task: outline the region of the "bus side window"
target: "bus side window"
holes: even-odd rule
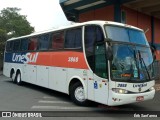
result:
[[[13,51],[19,51],[20,49],[20,40],[15,40],[13,46]]]
[[[64,44],[64,32],[63,31],[58,33],[53,33],[52,38],[51,45],[51,49],[62,49]]]
[[[45,34],[40,36],[39,37],[39,50],[47,50],[48,49],[49,41],[49,34]]]
[[[21,51],[27,51],[28,49],[28,39],[26,38],[22,39],[21,40]]]
[[[87,60],[89,64],[89,65],[93,72],[95,71],[95,64],[94,66],[95,63],[94,50],[94,46],[96,39],[95,29],[96,30],[95,28],[97,28],[93,25],[90,26],[86,26],[85,29],[85,49]]]
[[[104,37],[102,29],[100,27],[96,27],[96,42],[103,42],[104,41]]]
[[[10,51],[12,47],[11,46],[11,41],[7,41],[6,44],[6,51],[9,52]]]
[[[13,47],[14,41],[10,41],[10,46],[9,51],[12,51],[13,49]]]
[[[32,37],[34,38],[30,38],[28,46],[28,50],[37,50],[38,44],[38,38],[36,37]]]
[[[81,48],[82,46],[82,29],[81,28],[77,28],[75,29],[67,30],[65,36],[65,48]]]

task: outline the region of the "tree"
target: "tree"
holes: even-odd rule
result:
[[[4,50],[5,42],[7,38],[7,34],[5,30],[0,29],[0,71],[1,69],[3,64],[2,59],[3,61],[3,55],[4,51],[3,53]]]
[[[6,8],[2,10],[0,14],[0,28],[6,31],[8,35],[9,38],[14,37],[16,37],[26,35],[31,33],[34,32],[34,29],[31,25],[30,27],[30,23],[27,21],[26,16],[22,15],[19,14],[20,9],[18,8]]]
[[[18,12],[22,9],[16,8],[6,8],[1,11],[0,12],[0,62],[3,57],[3,53],[5,44],[5,41],[10,38],[15,37],[26,35],[31,33],[34,32],[34,27],[32,27],[28,21],[27,22],[26,16],[18,14],[20,13]],[[1,69],[1,64],[3,63],[0,63],[0,67]]]

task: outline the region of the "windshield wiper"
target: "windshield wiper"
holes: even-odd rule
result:
[[[145,68],[145,69],[147,73],[149,80],[151,79],[150,74],[149,76],[149,72],[143,58],[142,59],[141,54],[139,50],[138,49],[138,53],[141,66],[142,66],[143,63]]]
[[[138,64],[137,58],[136,55],[136,51],[134,49],[134,57],[136,64],[135,63],[137,70],[138,68],[138,79],[140,79],[140,70]]]

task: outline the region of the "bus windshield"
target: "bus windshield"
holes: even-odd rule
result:
[[[153,65],[152,67],[153,59],[152,54],[145,36],[143,32],[138,30],[127,28],[118,27],[114,26],[106,26],[105,28],[108,38],[110,38],[112,41],[113,58],[111,62],[111,71],[112,79],[117,81],[133,81],[131,80],[138,81],[148,81],[152,79],[154,74],[153,73]]]
[[[112,77],[113,79],[128,80],[144,80],[142,81],[149,80],[147,81],[151,80],[152,77],[153,79],[153,65],[152,67],[153,60],[152,55],[150,49],[151,48],[145,47],[140,47],[131,45],[115,44],[114,44],[112,48],[113,48],[113,59],[111,63],[111,69]]]
[[[107,25],[105,28],[107,34],[108,35],[106,36],[114,41],[129,42],[139,44],[145,45],[149,46],[149,45],[146,39],[144,32],[143,32],[139,30],[128,28],[124,27],[110,26]]]

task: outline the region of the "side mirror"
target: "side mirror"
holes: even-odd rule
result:
[[[155,62],[156,58],[156,55],[154,53],[153,55],[153,59]]]
[[[107,59],[111,61],[112,59],[113,61],[113,51],[111,46],[108,46],[106,50],[106,53]]]
[[[108,38],[106,40],[105,38],[106,45],[107,43],[106,48],[106,55],[107,59],[111,61],[112,59],[113,61],[113,51],[111,45],[111,41],[114,41],[112,39]]]
[[[156,47],[153,45],[150,46],[153,58],[154,62],[156,59],[156,53],[155,55],[156,51]]]

